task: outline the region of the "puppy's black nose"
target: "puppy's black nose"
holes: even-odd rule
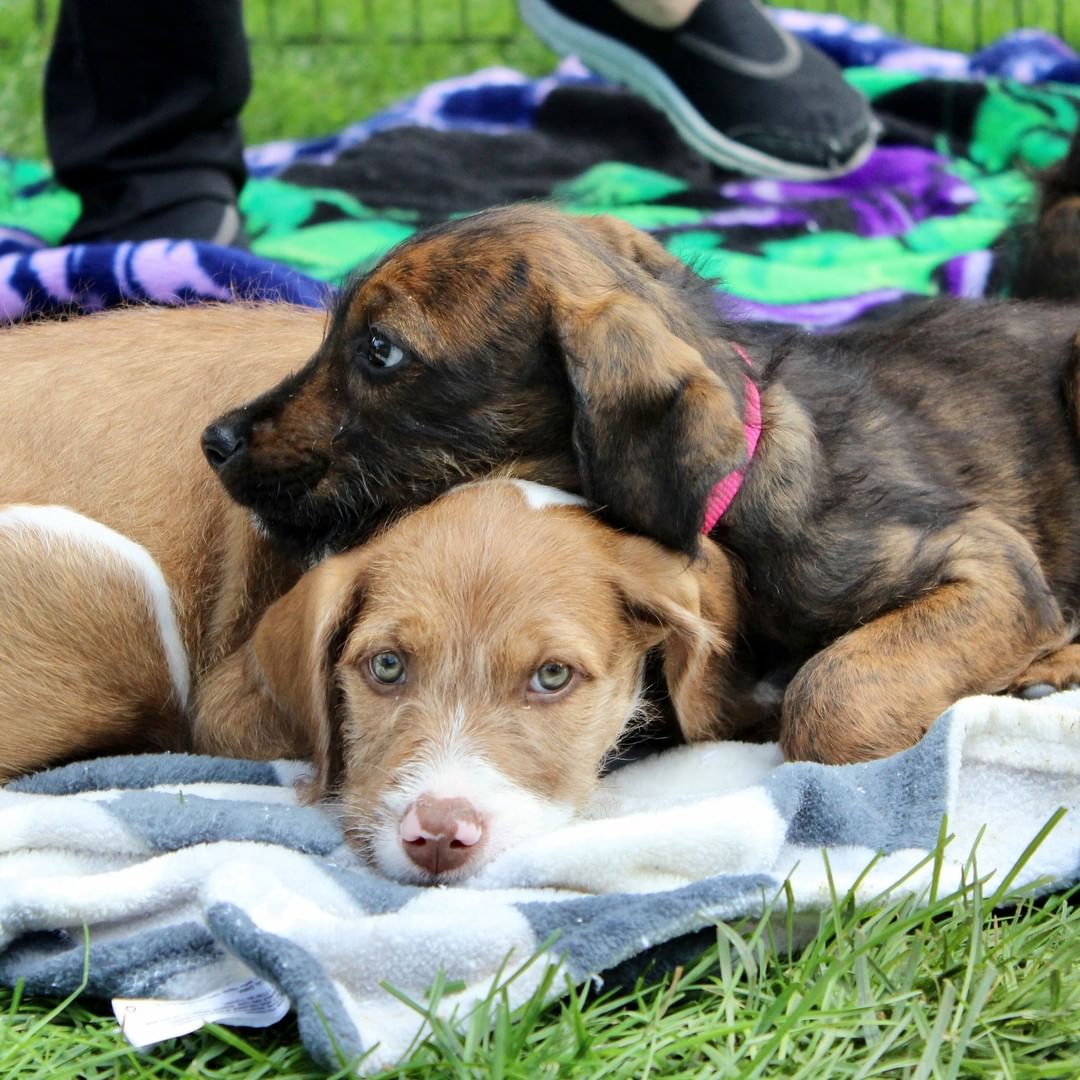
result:
[[[206,428],[202,435],[201,444],[204,455],[212,468],[219,472],[228,462],[246,449],[247,441],[245,434],[236,424],[217,423]]]

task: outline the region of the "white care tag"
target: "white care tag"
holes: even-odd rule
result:
[[[245,981],[199,997],[187,999],[113,998],[112,1007],[116,1018],[129,1042],[140,1048],[196,1031],[206,1023],[252,1027],[266,1027],[278,1022],[288,1011],[290,1003],[288,997],[276,988],[260,979],[253,977]]]

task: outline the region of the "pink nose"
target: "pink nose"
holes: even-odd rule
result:
[[[409,858],[420,868],[432,875],[457,869],[472,859],[482,845],[483,837],[482,820],[478,811],[464,798],[444,799],[422,794],[407,811],[399,827],[402,845]]]

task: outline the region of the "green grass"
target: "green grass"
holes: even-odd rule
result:
[[[368,115],[435,79],[500,63],[537,75],[551,70],[556,58],[516,21],[512,0],[373,0],[249,0],[244,9],[252,44],[254,91],[243,116],[247,142],[325,134]],[[913,2],[906,0],[798,0],[789,6],[861,16],[924,41],[940,41],[948,47],[967,49],[1017,26],[1018,10],[1024,25],[1056,29],[1059,0],[980,0]],[[36,0],[1,0],[0,5],[0,150],[18,156],[44,158],[40,93],[49,32],[38,27],[33,16]],[[1080,4],[1064,0],[1066,37],[1080,43]],[[418,44],[407,41],[418,29],[426,40]],[[57,0],[47,0],[46,11],[51,17]],[[451,40],[465,36],[476,39],[471,45]],[[310,40],[319,31],[325,42]]]
[[[311,4],[280,0],[275,5],[248,3],[244,11],[251,42],[253,91],[242,117],[246,142],[254,144],[278,138],[315,136],[330,133],[411,94],[435,79],[466,73],[488,65],[504,64],[535,75],[549,72],[558,59],[527,31],[514,32],[517,24],[509,4],[495,0],[473,0],[468,30],[477,40],[469,45],[446,40],[461,31],[457,4],[426,4],[424,30],[432,40],[417,44],[402,40],[413,31],[408,5],[395,0],[376,0],[376,32],[369,38],[363,4],[344,1],[324,4],[323,30],[329,44],[309,41],[313,27]],[[34,24],[32,0],[0,0],[0,152],[31,158],[45,157],[41,104],[41,88],[49,35]]]
[[[459,1032],[438,1023],[433,1034],[393,1076],[421,1078],[551,1077],[616,1078],[729,1076],[840,1077],[1070,1077],[1080,1075],[1080,912],[1065,894],[1037,903],[1023,899],[1009,914],[993,913],[994,901],[975,883],[924,908],[909,900],[856,905],[841,897],[821,916],[810,942],[801,952],[790,952],[779,942],[789,931],[781,915],[717,929],[716,944],[687,969],[610,992],[575,988],[555,1004],[544,1006],[540,994],[512,1013],[496,993]],[[265,1032],[211,1028],[140,1054],[122,1042],[108,1013],[87,1004],[28,1001],[6,990],[0,994],[0,1075],[6,1080],[93,1080],[98,1077],[302,1078],[323,1076],[301,1049],[291,1020]]]
[[[777,6],[786,6],[821,12],[839,12],[877,24],[915,40],[967,51],[986,43],[1019,26],[1037,27],[1060,33],[1075,44],[1080,40],[1080,7],[1070,0],[974,0],[774,0]],[[1059,25],[1059,11],[1063,11],[1063,25]]]

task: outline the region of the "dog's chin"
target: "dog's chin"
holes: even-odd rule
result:
[[[491,857],[480,858],[473,864],[451,871],[443,871],[434,874],[426,872],[415,866],[408,867],[394,863],[384,863],[376,856],[373,862],[374,868],[385,877],[402,884],[427,887],[441,887],[466,884],[490,863]]]
[[[281,507],[264,507],[256,503],[246,503],[255,530],[280,552],[308,569],[330,555],[343,551],[360,543],[370,535],[377,523],[375,515],[367,516],[343,507],[334,507],[310,494],[292,498],[284,514]]]
[[[248,510],[254,528],[281,553],[309,568],[328,555],[344,550],[362,541],[372,532],[374,517],[369,507],[347,498],[329,480],[326,463],[320,459],[282,472],[258,472],[250,467],[232,467],[228,464],[218,472],[218,478],[233,501]]]
[[[304,524],[277,517],[255,509],[250,509],[250,516],[254,529],[276,549],[286,556],[300,563],[305,569],[309,569],[332,552],[317,530],[312,530]]]

